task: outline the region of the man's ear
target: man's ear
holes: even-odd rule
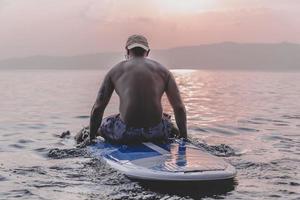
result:
[[[148,56],[150,52],[150,49],[149,49],[146,54],[146,56]]]

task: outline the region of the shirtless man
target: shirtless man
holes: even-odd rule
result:
[[[179,130],[179,137],[187,138],[186,117],[186,111],[183,103],[175,80],[171,72],[156,61],[146,58],[150,51],[147,40],[143,35],[131,35],[126,42],[127,60],[120,62],[107,73],[100,89],[95,103],[91,111],[90,124],[90,130],[89,137],[85,139],[86,144],[90,143],[96,136],[101,136],[110,142],[121,143],[140,142],[167,139],[171,135],[172,124],[169,118],[163,112],[161,101],[162,96],[165,92],[174,112],[177,126]],[[103,114],[114,90],[115,90],[120,99],[119,114],[108,117],[102,120]],[[79,143],[85,140],[81,136],[77,136],[77,142]]]

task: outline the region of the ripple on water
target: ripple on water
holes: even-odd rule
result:
[[[80,116],[76,116],[73,118],[86,119],[91,117],[88,115],[78,115]]]
[[[49,152],[48,151],[48,149],[44,147],[39,147],[41,148],[35,148],[34,151],[41,153]]]
[[[19,190],[12,190],[6,193],[4,193],[4,197],[5,195],[6,199],[13,198],[25,198],[29,196],[31,196],[31,197],[35,195],[29,190],[27,189],[21,189]]]
[[[299,115],[295,114],[296,115],[283,115],[280,117],[287,119],[300,119],[300,113]]]
[[[238,132],[239,134],[242,130],[242,132],[259,132],[259,130],[257,129],[252,128],[248,127],[246,127],[242,126],[244,127],[238,126],[239,127],[227,125],[218,125],[218,127],[224,128],[226,129],[233,130],[234,133]]]
[[[249,161],[245,161],[239,160],[235,165],[239,172],[239,176],[242,176],[250,180],[252,179],[256,180],[259,179],[261,183],[260,184],[264,182],[272,187],[273,193],[278,192],[276,195],[282,195],[286,197],[286,193],[279,190],[283,189],[287,189],[294,194],[299,186],[299,182],[297,180],[297,168],[299,164],[299,160],[297,163],[294,159],[279,159],[264,163],[253,162]],[[295,188],[292,187],[293,184],[295,184]]]
[[[45,124],[38,123],[36,124],[32,124],[28,126],[28,128],[33,129],[43,129],[47,127],[47,125]]]
[[[25,146],[18,144],[12,144],[8,145],[14,148],[20,149],[24,149],[25,147]]]
[[[231,130],[226,129],[221,127],[222,128],[216,127],[206,127],[204,128],[210,132],[217,133],[219,133],[227,135],[238,135],[238,132]]]
[[[203,132],[208,132],[208,130],[205,130],[205,128],[194,127],[193,130]]]
[[[289,124],[287,123],[273,123],[273,125],[278,126],[289,126]]]
[[[260,117],[256,117],[251,119],[253,121],[267,122],[270,123],[268,122],[272,123],[276,123],[280,124],[280,123],[284,124],[288,124],[290,122],[286,121],[273,119],[264,118]]]
[[[80,184],[82,183],[74,183],[58,181],[46,181],[36,180],[34,184],[30,185],[31,186],[38,188],[54,187],[63,188],[70,186],[82,185]]]
[[[34,166],[30,167],[21,167],[13,169],[10,170],[15,174],[21,175],[32,176],[30,177],[37,175],[37,174],[42,175],[46,175],[47,173],[47,171],[40,166]]]
[[[258,129],[243,127],[237,127],[237,129],[242,131],[249,132],[259,132],[259,130]]]
[[[239,123],[252,124],[257,125],[261,125],[266,123],[262,122],[261,122],[253,120],[238,120]]]
[[[55,159],[73,158],[76,157],[83,157],[88,155],[86,149],[73,148],[69,149],[63,149],[53,148],[55,149],[50,149],[48,153],[48,157]]]
[[[285,141],[293,141],[293,139],[278,135],[278,134],[274,135],[271,135],[262,137],[265,139],[270,140],[276,141],[274,140]]]
[[[51,124],[58,125],[66,125],[68,123],[64,122],[54,122]]]
[[[0,181],[4,181],[9,180],[7,178],[1,175],[0,176]]]
[[[281,195],[273,194],[271,195],[269,195],[269,197],[274,198],[281,198],[282,196]]]
[[[17,135],[21,135],[24,133],[18,132],[14,132],[10,133],[2,134],[3,137],[12,137]]]
[[[25,139],[21,139],[17,141],[19,142],[17,143],[19,143],[23,144],[35,142],[33,140]]]
[[[190,142],[196,146],[214,155],[218,156],[227,157],[231,156],[235,156],[236,154],[235,150],[231,147],[225,144],[215,145],[209,145],[203,142],[198,141],[198,140],[191,137],[189,137]]]
[[[300,183],[298,182],[290,182],[289,185],[294,186],[300,186]]]

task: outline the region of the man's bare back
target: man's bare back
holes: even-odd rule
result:
[[[162,116],[162,111],[161,98],[167,87],[168,81],[170,75],[168,70],[155,61],[143,57],[141,58],[136,58],[121,62],[110,71],[109,75],[117,93],[120,99],[120,105],[119,110],[121,119],[128,125],[134,127],[150,127],[160,123]]]
[[[117,141],[122,141],[122,137],[128,137],[135,136],[132,138],[142,137],[143,142],[145,140],[168,136],[169,132],[169,120],[163,118],[163,111],[161,101],[163,95],[165,92],[173,109],[177,126],[179,130],[179,137],[187,138],[186,121],[186,114],[185,107],[182,101],[175,79],[170,71],[157,62],[146,58],[150,51],[146,37],[139,35],[132,35],[127,39],[126,47],[128,59],[119,63],[115,66],[106,74],[101,87],[98,93],[96,101],[91,112],[90,123],[90,130],[89,137],[84,139],[82,135],[76,136],[78,144],[83,140],[84,145],[88,144],[98,135]],[[106,120],[110,121],[101,125],[104,111],[110,100],[111,96],[114,91],[119,95],[120,101],[119,111],[120,115]],[[131,132],[126,129],[131,128]]]

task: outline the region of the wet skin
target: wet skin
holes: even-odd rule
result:
[[[171,72],[156,61],[148,59],[145,57],[139,57],[131,56],[129,60],[123,61],[114,66],[106,75],[104,79],[91,113],[90,126],[90,138],[91,140],[101,133],[96,133],[101,124],[104,111],[114,90],[120,98],[120,103],[119,110],[121,119],[129,126],[134,127],[150,127],[158,124],[161,120],[163,111],[161,102],[162,94],[166,93],[174,112],[177,126],[180,133],[180,137],[186,137],[186,112],[175,80]]]

